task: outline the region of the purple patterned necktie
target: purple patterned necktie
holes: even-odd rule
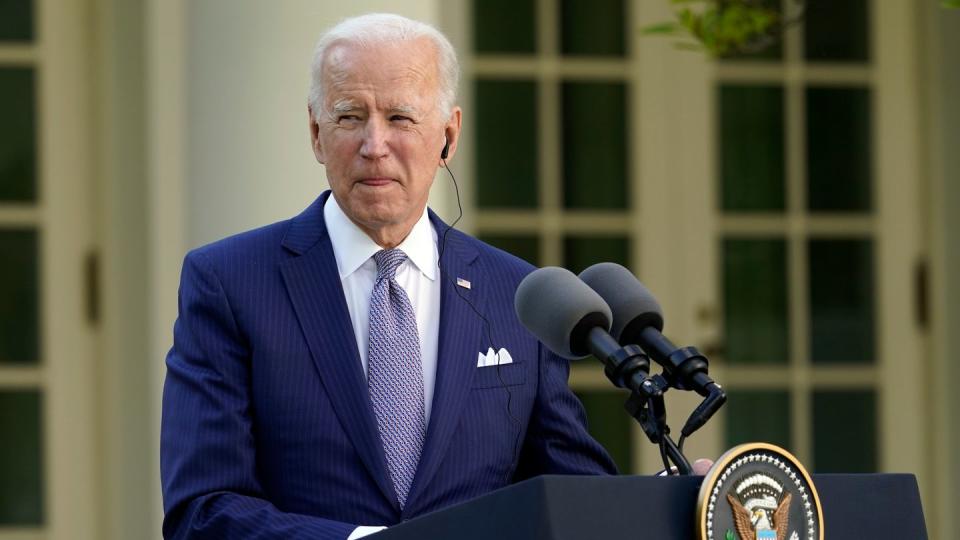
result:
[[[421,360],[421,351],[414,311],[407,295],[394,278],[397,269],[407,257],[399,248],[378,251],[374,256],[378,271],[370,303],[368,361],[368,390],[376,417],[390,475],[393,481],[401,507],[403,508],[419,462],[425,434],[424,389]]]

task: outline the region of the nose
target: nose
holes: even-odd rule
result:
[[[381,119],[371,118],[366,124],[363,131],[363,136],[360,152],[361,156],[367,159],[379,159],[387,156],[389,152],[388,135],[389,137],[388,128]]]

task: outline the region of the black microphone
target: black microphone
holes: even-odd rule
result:
[[[607,376],[618,386],[635,390],[645,381],[649,370],[649,359],[636,345],[623,347],[609,333],[612,318],[611,309],[602,298],[567,269],[556,267],[545,267],[536,270],[524,278],[518,287],[515,296],[515,309],[521,323],[554,353],[567,359],[576,360],[592,354],[605,363]]]
[[[579,360],[591,354],[588,335],[592,329],[598,328],[609,335],[612,316],[610,308],[599,295],[584,284],[571,271],[557,267],[543,267],[524,277],[515,294],[515,309],[521,323],[553,352],[569,360]]]
[[[663,367],[665,375],[676,388],[683,390],[693,390],[706,398],[693,413],[682,431],[683,435],[688,435],[700,427],[722,406],[726,399],[725,392],[708,376],[708,360],[694,347],[679,348],[661,334],[664,323],[662,309],[652,294],[627,268],[614,263],[607,262],[596,264],[584,270],[578,277],[608,303],[613,315],[611,334],[621,344],[638,344],[655,361]]]

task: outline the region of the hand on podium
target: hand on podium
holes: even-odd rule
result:
[[[714,461],[706,458],[699,458],[692,465],[692,475],[705,476],[713,465]],[[670,468],[669,472],[665,469],[660,471],[656,476],[666,476],[677,475],[679,472],[676,466]]]
[[[703,476],[707,474],[707,473],[713,465],[714,461],[709,459],[704,458],[700,458],[695,461],[692,466],[693,468],[693,474]]]

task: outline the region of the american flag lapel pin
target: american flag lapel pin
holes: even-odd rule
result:
[[[458,276],[456,281],[457,285],[468,290],[471,289],[471,282],[463,278],[459,277]]]

